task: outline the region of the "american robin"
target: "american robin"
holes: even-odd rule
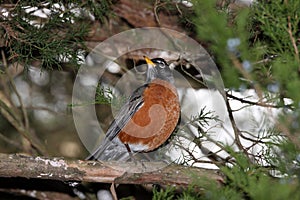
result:
[[[121,151],[127,150],[129,153],[134,152],[148,152],[154,150],[162,145],[167,140],[174,130],[179,120],[180,114],[180,105],[177,91],[174,85],[174,79],[173,74],[166,61],[161,58],[150,59],[144,56],[145,61],[148,65],[146,83],[135,90],[129,99],[120,110],[119,112],[109,127],[105,138],[102,143],[87,159],[112,160],[121,160],[121,156],[117,154]]]

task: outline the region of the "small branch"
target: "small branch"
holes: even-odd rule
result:
[[[227,92],[227,97],[231,98],[232,99],[240,101],[241,103],[245,103],[250,105],[254,105],[263,107],[274,108],[282,108],[282,106],[275,105],[269,104],[265,102],[254,102],[247,100],[243,99],[245,98],[240,98],[235,96],[228,93]],[[290,108],[293,105],[286,105],[286,107]]]
[[[13,146],[19,150],[22,150],[21,145],[21,144],[13,140],[12,140],[4,135],[4,134],[0,132],[0,139],[4,141],[10,145]]]
[[[246,72],[243,68],[241,63],[236,57],[232,56],[230,56],[230,57],[235,68],[237,68],[242,75],[242,76],[248,80],[253,80],[253,78],[252,78],[250,73]],[[260,88],[259,84],[258,84],[254,82],[252,84],[259,98],[259,101],[263,99],[263,93],[261,88]]]
[[[288,30],[287,30],[289,34],[290,39],[292,43],[295,53],[295,57],[298,62],[300,61],[299,54],[298,46],[297,46],[295,38],[293,37],[292,28],[291,22],[291,18],[292,17],[288,16]],[[300,65],[298,68],[298,72],[300,73]]]
[[[11,75],[8,70],[8,66],[6,58],[3,50],[1,50],[1,52],[4,68],[5,66],[6,73],[9,79],[11,85],[17,97],[20,104],[20,105],[22,112],[24,120],[24,125],[26,130],[29,130],[29,122],[26,109],[25,108],[21,97],[17,89],[13,79],[11,76]]]
[[[158,15],[157,10],[159,6],[160,2],[160,0],[156,0],[154,5],[153,8],[153,14],[154,12],[155,19],[158,25],[161,26],[161,25]]]
[[[109,162],[64,160],[63,158],[55,158],[33,157],[11,154],[10,155],[4,154],[0,154],[0,177],[19,177],[41,179],[46,179],[64,181],[72,181],[95,182],[104,183],[127,184],[150,184],[171,185],[175,185],[183,187],[186,187],[194,181],[195,177],[210,181],[222,182],[223,180],[222,176],[217,174],[218,171],[177,165],[172,164],[166,167],[161,166],[160,170],[144,172],[145,173],[131,173],[126,171],[126,169],[137,170],[139,169],[136,163]],[[149,163],[145,162],[144,164],[147,169],[154,166],[159,167],[161,163]]]
[[[225,99],[227,110],[229,117],[234,133],[235,138],[235,142],[238,148],[243,151],[244,154],[249,158],[248,152],[247,151],[243,146],[240,140],[240,136],[241,132],[237,126],[235,122],[234,115],[233,117],[231,106],[230,106],[228,98],[225,98]],[[228,95],[228,92],[225,94]]]
[[[278,122],[277,121],[275,125],[277,129],[281,131],[284,135],[285,136],[293,143],[298,150],[300,150],[300,141],[298,135],[299,137],[299,132],[292,133],[286,124]]]
[[[292,27],[291,22],[291,18],[292,17],[288,16],[288,30],[287,30],[289,34],[290,39],[292,43],[295,53],[296,60],[299,61],[299,53],[297,45],[294,36],[293,38]]]
[[[20,95],[17,89],[12,76],[11,75],[8,68],[8,64],[3,50],[1,50],[1,53],[3,64],[5,68],[6,74],[11,85],[13,90],[15,93],[20,104],[21,110],[21,118],[17,112],[14,112],[15,108],[11,102],[11,106],[14,108],[9,108],[5,103],[5,102],[0,99],[0,112],[15,128],[26,140],[30,143],[31,147],[39,153],[45,155],[46,155],[46,153],[45,149],[38,138],[33,135],[30,131],[28,115],[27,116],[27,111]]]

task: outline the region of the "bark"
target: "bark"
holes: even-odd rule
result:
[[[199,168],[182,166],[173,164],[165,167],[159,163],[143,163],[143,165],[135,163],[105,162],[93,161],[71,160],[66,160],[62,158],[33,157],[17,154],[0,154],[0,177],[18,177],[40,179],[45,179],[63,181],[95,182],[102,183],[131,184],[149,184],[174,185],[186,187],[198,178],[202,180],[222,182],[223,178],[216,170],[211,170]],[[138,173],[128,172],[128,168],[132,171],[140,171],[147,168],[147,172]],[[161,168],[161,169],[154,171],[149,171],[154,167]]]

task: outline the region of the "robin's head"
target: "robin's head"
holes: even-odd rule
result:
[[[147,73],[147,82],[149,82],[155,79],[161,79],[169,82],[174,83],[174,79],[173,74],[169,66],[165,60],[161,58],[159,58],[149,59],[148,57],[144,56],[144,58],[147,64],[148,64]]]

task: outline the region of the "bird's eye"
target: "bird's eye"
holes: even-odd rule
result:
[[[151,62],[152,60],[154,64],[155,63],[157,67],[162,69],[166,67],[167,65],[166,61],[160,58],[155,58],[151,60]]]
[[[166,67],[165,63],[160,63],[159,62],[158,67],[162,68],[162,69]]]
[[[158,67],[163,69],[164,68],[166,67],[166,63],[160,60],[157,60],[156,62]]]

